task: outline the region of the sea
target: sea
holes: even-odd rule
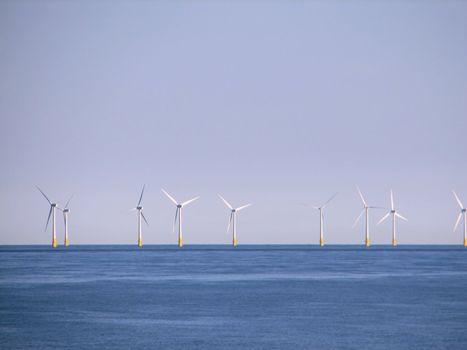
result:
[[[0,349],[228,349],[451,349],[467,350],[467,248],[460,246],[373,246],[369,248],[353,246],[259,245],[233,247],[220,245],[167,246],[91,246],[81,245],[54,249],[47,246],[0,246]]]

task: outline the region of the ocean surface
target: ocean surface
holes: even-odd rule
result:
[[[145,246],[142,250],[132,246],[73,246],[54,250],[47,246],[0,246],[0,349],[306,349],[467,349],[467,249],[459,246],[401,246],[397,247],[375,246],[368,249],[357,246],[328,246],[322,249],[311,246],[240,246],[235,249],[229,246],[187,246],[182,249],[170,246]]]

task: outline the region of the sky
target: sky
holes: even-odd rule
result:
[[[355,185],[359,185],[369,205],[389,207],[389,192],[393,188],[396,207],[410,221],[397,223],[399,244],[461,244],[462,230],[452,231],[459,209],[450,190],[455,189],[467,206],[467,158],[466,154],[467,106],[467,1],[46,1],[0,0],[0,244],[51,244],[51,230],[44,231],[49,206],[35,186],[40,186],[49,197],[63,205],[71,194],[70,244],[137,244],[137,214],[128,210],[136,206],[143,184],[147,184],[142,206],[150,225],[142,227],[144,244],[176,244],[177,236],[171,230],[176,207],[160,192],[163,187],[180,202],[198,195],[202,197],[184,209],[184,244],[229,244],[232,238],[226,231],[230,212],[216,195],[221,194],[235,206],[254,204],[238,214],[238,244],[317,244],[319,236],[319,213],[313,208],[338,193],[325,212],[325,241],[330,244],[363,244],[364,221],[351,228],[362,207]],[[391,240],[390,221],[375,225],[386,210],[374,209],[370,217],[370,234],[373,244],[388,244]],[[63,241],[63,219],[56,220],[59,244]]]

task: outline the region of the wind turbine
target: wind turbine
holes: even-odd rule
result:
[[[361,212],[355,221],[353,225],[354,228],[359,221],[362,215],[365,213],[365,246],[368,247],[370,246],[369,227],[369,215],[370,209],[375,208],[380,208],[378,207],[372,206],[368,206],[360,190],[357,185],[357,189],[363,204],[363,208]]]
[[[50,204],[50,208],[46,225],[44,231],[46,231],[50,220],[51,214],[52,216],[52,247],[55,248],[57,247],[56,232],[56,210],[57,204],[53,202],[52,203],[49,199],[41,189],[37,186],[36,185],[37,188],[42,194],[48,202]]]
[[[334,198],[337,194],[338,193],[336,193],[322,205],[319,207],[313,207],[319,211],[320,219],[320,239],[319,243],[321,247],[324,246],[324,214],[323,216],[324,209]]]
[[[455,232],[460,222],[462,215],[464,219],[464,246],[467,246],[467,216],[466,212],[467,212],[466,208],[465,208],[455,192],[453,190],[453,193],[457,202],[459,205],[461,210],[457,219],[454,229]]]
[[[390,191],[391,209],[377,224],[378,225],[381,223],[391,215],[392,215],[392,245],[395,246],[397,245],[396,236],[396,217],[398,217],[406,221],[408,221],[406,218],[399,214],[397,210],[395,209],[393,196],[393,192],[392,190]]]
[[[233,208],[221,195],[218,195],[221,199],[231,211],[227,229],[227,233],[230,229],[230,225],[231,227],[232,225],[233,245],[235,248],[237,246],[236,229],[236,216],[239,211],[248,207],[252,205],[253,204],[247,204],[237,208]]]
[[[68,215],[70,211],[69,208],[69,204],[73,196],[73,194],[69,199],[65,205],[64,209],[62,209],[64,219],[65,231],[64,243],[65,247],[68,247],[69,245],[68,226]]]
[[[169,194],[163,189],[161,189],[164,194],[176,205],[176,209],[174,222],[173,227],[173,231],[175,231],[175,225],[177,221],[177,217],[178,219],[178,244],[180,248],[183,246],[182,225],[182,208],[189,204],[190,203],[200,198],[199,196],[196,197],[184,202],[180,203],[179,203]]]
[[[142,247],[143,246],[142,235],[142,224],[141,219],[143,219],[148,226],[149,226],[148,222],[145,217],[142,211],[144,209],[141,205],[142,200],[145,188],[144,184],[142,190],[137,206],[131,210],[133,211],[137,210],[138,212],[138,247]]]

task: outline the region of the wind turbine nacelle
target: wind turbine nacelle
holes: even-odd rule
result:
[[[236,209],[232,209],[232,213],[235,213],[236,211]]]
[[[141,206],[136,207],[137,210],[141,210],[144,208]]]
[[[463,214],[464,213],[467,211],[467,209],[466,208],[465,208],[461,210]]]
[[[177,208],[182,208],[182,206],[183,205],[179,204],[178,203]]]
[[[395,210],[391,210],[391,213],[394,214],[397,212]]]
[[[58,205],[56,203],[52,203],[51,205],[52,207],[56,207]]]
[[[63,212],[65,213],[67,213],[71,210],[67,209],[64,209]]]

